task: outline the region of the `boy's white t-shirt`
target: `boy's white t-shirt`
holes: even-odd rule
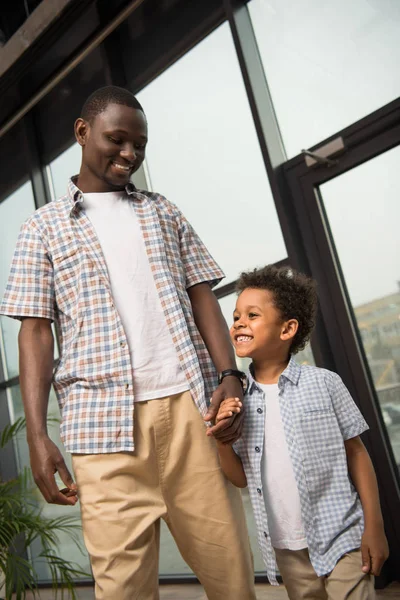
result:
[[[267,514],[269,530],[272,546],[279,549],[300,550],[308,546],[302,522],[301,515],[300,499],[294,475],[292,463],[286,441],[279,405],[279,389],[278,384],[262,384],[256,383],[265,394],[265,422],[264,443],[261,470],[263,492]]]
[[[144,401],[180,393],[189,389],[188,381],[180,365],[178,356],[164,314],[149,263],[141,230],[132,201],[128,199],[125,192],[113,192],[109,193],[92,193],[84,194],[84,209],[95,230],[101,246],[107,267],[114,301],[122,322],[128,343],[132,362],[135,401]]]

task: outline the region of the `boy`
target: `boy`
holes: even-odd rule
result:
[[[214,442],[204,435],[204,418],[214,418],[219,400],[243,395],[226,324],[211,288],[224,275],[181,212],[161,195],[136,189],[129,179],[144,161],[147,138],[147,122],[141,105],[129,91],[111,86],[99,89],[88,98],[75,125],[75,136],[83,151],[80,173],[69,181],[67,195],[37,210],[22,227],[1,312],[22,321],[19,337],[21,387],[27,421],[27,433],[33,476],[47,502],[74,505],[79,491],[84,536],[93,569],[97,600],[157,600],[160,518],[165,520],[182,554],[203,585],[210,600],[255,600],[252,560],[240,493],[222,475]],[[72,452],[76,484],[71,477],[61,454],[47,434],[46,419],[49,391],[53,381],[62,413],[61,433],[67,451]],[[53,376],[52,320],[58,323],[61,341],[60,361]],[[216,425],[218,435],[237,438],[239,421],[235,419],[227,428]],[[67,488],[59,490],[53,476],[57,471]],[[206,401],[213,392],[213,409],[208,411]]]
[[[338,375],[324,369],[298,365],[292,357],[308,342],[314,326],[317,302],[314,281],[290,268],[267,267],[242,274],[238,282],[238,296],[230,334],[238,357],[252,358],[248,379],[245,420],[242,437],[233,448],[218,441],[218,449],[222,468],[228,479],[238,487],[248,486],[258,530],[258,539],[271,583],[276,583],[275,557],[290,599],[368,600],[374,598],[374,576],[379,574],[388,552],[375,475],[368,453],[358,436],[368,428],[362,416]],[[217,417],[217,423],[241,411],[241,401],[229,398],[221,404]]]

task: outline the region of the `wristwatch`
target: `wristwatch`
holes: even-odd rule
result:
[[[230,376],[234,376],[239,379],[240,382],[242,386],[243,392],[244,393],[245,393],[248,385],[247,375],[243,372],[235,369],[227,369],[225,370],[224,370],[218,374],[218,382],[220,385],[222,381],[225,377]]]

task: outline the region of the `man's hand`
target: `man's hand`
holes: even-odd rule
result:
[[[362,571],[365,573],[370,573],[377,577],[380,573],[383,565],[389,555],[388,543],[384,531],[383,526],[378,526],[375,528],[366,528],[362,537],[361,545],[362,561]]]
[[[208,422],[215,420],[222,402],[229,399],[234,401],[235,399],[242,403],[243,397],[243,392],[242,385],[236,376],[228,376],[223,379],[221,383],[214,392],[212,397],[210,406],[204,420]],[[207,430],[207,436],[213,436],[219,441],[226,444],[233,444],[241,435],[243,424],[244,411],[242,406],[240,413],[229,418],[223,419]]]
[[[75,505],[78,500],[77,493],[77,486],[72,477],[65,463],[63,456],[57,447],[47,435],[40,438],[36,438],[35,441],[30,443],[30,453],[31,467],[34,479],[45,500],[49,503],[63,505]],[[62,490],[59,490],[54,476],[57,471],[66,488]]]

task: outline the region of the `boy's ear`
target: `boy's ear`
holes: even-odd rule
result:
[[[299,327],[298,321],[295,319],[291,319],[289,320],[284,322],[282,327],[281,334],[280,336],[281,340],[285,341],[293,339],[296,334],[298,330],[298,325]]]

